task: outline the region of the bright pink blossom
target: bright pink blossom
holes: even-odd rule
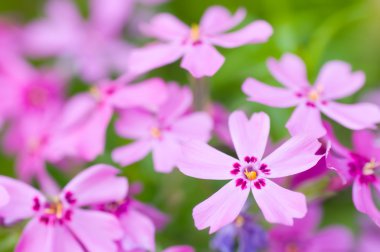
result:
[[[125,80],[124,78],[113,81],[104,81],[95,86],[88,92],[78,94],[71,98],[66,104],[59,123],[61,130],[61,134],[57,138],[53,147],[57,160],[65,156],[74,157],[79,157],[89,162],[104,152],[106,136],[106,131],[112,117],[114,110],[119,109],[142,107],[152,111],[156,111],[158,106],[166,99],[166,90],[164,82],[160,79],[155,78],[147,80],[131,85],[125,85]]]
[[[140,74],[176,61],[182,57],[181,67],[189,71],[194,77],[198,78],[206,76],[213,76],[224,63],[224,58],[213,46],[219,46],[227,48],[241,47],[242,45],[266,42],[272,34],[272,28],[266,21],[255,21],[240,30],[229,33],[226,32],[237,26],[244,18],[246,13],[244,9],[240,9],[232,16],[227,9],[219,6],[215,6],[209,8],[202,18],[199,25],[193,25],[189,27],[172,15],[167,13],[159,14],[152,19],[149,23],[145,24],[141,27],[144,34],[150,37],[157,38],[159,42],[151,44],[143,48],[133,50],[129,59],[129,70],[133,73]]]
[[[0,186],[0,208],[6,205],[7,203],[8,205],[9,199],[9,195],[7,191],[4,187]]]
[[[376,207],[376,202],[380,195],[380,178],[377,173],[380,167],[380,146],[378,140],[373,132],[367,131],[357,131],[353,133],[353,149],[351,150],[340,144],[333,134],[332,130],[327,131],[332,143],[332,149],[331,153],[328,157],[329,166],[338,172],[345,183],[353,183],[353,201],[357,210],[367,215],[380,227],[380,210]]]
[[[130,49],[129,45],[122,41],[121,37],[123,28],[131,8],[133,1],[125,0],[89,0],[89,20],[83,18],[73,2],[74,1],[49,0],[46,7],[45,13],[46,17],[42,19],[35,21],[25,27],[24,37],[26,52],[30,55],[37,57],[49,57],[53,56],[58,57],[58,65],[69,73],[74,72],[78,74],[87,81],[96,81],[108,77],[110,73],[114,71],[119,72],[125,71],[126,65],[126,59]]]
[[[293,227],[278,225],[273,227],[269,232],[269,252],[277,252],[300,251],[305,252],[342,251],[351,251],[353,244],[353,238],[351,233],[348,228],[338,225],[329,226],[320,230],[317,229],[321,220],[322,215],[320,207],[316,205],[312,205],[309,209],[307,214],[303,219],[295,220]]]
[[[181,147],[186,140],[195,139],[205,142],[211,138],[212,121],[208,114],[204,112],[196,112],[187,114],[192,104],[192,95],[190,89],[186,87],[180,87],[175,84],[168,85],[168,99],[161,105],[156,113],[152,113],[148,111],[139,109],[127,110],[121,113],[121,117],[116,123],[116,130],[118,134],[126,138],[135,139],[136,141],[128,145],[115,149],[112,153],[113,160],[123,166],[127,166],[144,158],[148,153],[152,152],[155,171],[170,173],[182,156]]]
[[[354,93],[364,85],[365,79],[364,73],[360,71],[356,72],[352,72],[350,64],[339,61],[331,61],[324,65],[314,85],[311,86],[307,78],[306,68],[301,59],[294,55],[290,54],[286,54],[278,61],[272,58],[268,60],[267,64],[271,73],[285,88],[272,87],[252,78],[246,80],[242,87],[244,92],[249,96],[249,100],[270,106],[283,108],[297,106],[291,117],[286,125],[292,135],[300,133],[312,134],[318,137],[325,135],[326,132],[322,124],[321,112],[337,122],[350,129],[357,130],[368,128],[376,128],[375,124],[380,122],[380,109],[376,106],[368,103],[350,104],[343,104],[335,102],[334,100],[346,97]]]
[[[15,251],[20,252],[61,252],[70,251],[74,252],[95,251],[118,251],[116,243],[122,236],[123,232],[117,219],[112,215],[104,212],[88,209],[88,206],[115,201],[125,197],[127,190],[127,180],[117,177],[118,170],[108,165],[96,165],[89,168],[74,178],[59,194],[46,196],[28,185],[8,177],[0,176],[0,184],[9,192],[10,200],[8,204],[0,209],[0,217],[5,225],[9,225],[18,221],[31,218],[24,230]]]
[[[229,129],[234,144],[238,159],[222,153],[203,143],[194,141],[187,143],[184,147],[184,156],[179,165],[180,171],[189,176],[202,179],[225,180],[231,181],[208,199],[196,206],[193,211],[196,228],[201,229],[209,227],[211,233],[236,219],[246,201],[251,190],[254,197],[266,220],[273,223],[280,223],[288,225],[293,224],[293,218],[302,218],[306,213],[306,200],[303,194],[285,189],[270,180],[296,174],[305,171],[317,163],[321,156],[314,155],[321,145],[316,139],[304,136],[295,136],[287,141],[265,158],[263,156],[270,131],[270,118],[264,113],[255,113],[249,120],[242,111],[236,111],[229,117]]]

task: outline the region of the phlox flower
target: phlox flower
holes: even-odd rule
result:
[[[88,206],[115,201],[125,197],[127,189],[127,180],[117,177],[118,170],[110,166],[99,164],[89,168],[74,178],[59,194],[46,196],[30,186],[11,178],[0,176],[0,184],[9,192],[10,198],[9,203],[0,209],[0,217],[4,225],[10,225],[17,221],[32,218],[26,226],[16,247],[15,252],[56,252],[113,251],[118,252],[116,242],[124,235],[117,218],[108,213],[89,209]]]
[[[380,167],[380,146],[378,140],[373,132],[367,131],[355,131],[352,137],[353,147],[352,151],[339,143],[332,130],[330,129],[327,131],[332,143],[332,149],[331,153],[328,157],[329,167],[335,169],[342,178],[344,183],[352,183],[353,185],[352,192],[354,204],[357,210],[367,215],[380,227],[380,212],[376,205],[377,198],[379,198],[380,192],[380,184],[378,172]]]
[[[199,25],[195,24],[189,27],[170,14],[166,13],[156,15],[150,22],[141,26],[141,30],[145,35],[159,40],[159,42],[153,43],[140,49],[134,49],[129,58],[129,70],[134,73],[140,74],[176,61],[182,57],[181,67],[189,71],[194,77],[198,78],[206,76],[213,76],[224,63],[224,58],[213,46],[219,46],[227,48],[233,48],[248,44],[261,43],[266,42],[272,34],[272,28],[266,21],[255,21],[240,30],[228,33],[227,32],[241,23],[246,14],[245,9],[240,9],[232,16],[228,10],[220,6],[214,6],[207,9],[201,20]]]
[[[162,251],[163,252],[195,252],[194,248],[190,247],[192,246],[184,245],[175,245],[177,246],[172,246],[167,248]]]
[[[379,227],[373,224],[369,219],[365,218],[359,218],[360,230],[359,238],[357,244],[355,251],[358,252],[363,252],[361,251],[370,252],[377,252],[380,246],[380,242],[378,238],[380,233]]]
[[[84,19],[75,5],[74,1],[64,0],[49,0],[46,6],[44,18],[32,22],[25,27],[23,38],[26,53],[34,57],[58,57],[58,64],[62,67],[69,73],[73,72],[80,75],[85,80],[91,82],[108,77],[110,73],[115,71],[119,73],[125,71],[126,65],[126,59],[130,49],[129,45],[122,41],[121,37],[123,28],[134,1],[124,0],[89,0],[89,19]]]
[[[270,125],[270,120],[266,113],[254,113],[249,120],[241,110],[232,113],[229,119],[229,128],[238,158],[232,157],[218,151],[204,143],[195,141],[188,142],[183,148],[183,157],[179,165],[180,171],[189,176],[202,179],[223,180],[230,180],[226,185],[208,199],[196,206],[193,210],[193,215],[196,227],[202,229],[209,227],[211,233],[232,222],[236,219],[243,207],[251,190],[266,220],[272,223],[293,224],[293,218],[302,218],[306,213],[306,200],[303,194],[285,189],[270,180],[300,173],[314,166],[321,157],[314,154],[320,148],[320,144],[316,139],[304,136],[294,136],[266,157],[263,157],[269,135]]]
[[[157,210],[153,207],[140,202],[133,198],[133,184],[128,194],[124,199],[106,204],[99,207],[100,210],[108,212],[116,216],[121,224],[124,234],[119,243],[120,251],[155,251],[155,233],[156,229],[161,227],[166,224],[167,216]]]
[[[55,138],[55,146],[51,146],[58,160],[65,156],[72,157],[79,157],[84,160],[91,161],[104,152],[106,137],[106,131],[115,110],[120,109],[141,107],[155,111],[159,105],[166,99],[166,91],[164,82],[159,78],[150,79],[131,85],[125,85],[126,79],[123,77],[112,81],[102,81],[97,85],[92,87],[89,92],[80,93],[71,98],[66,104],[59,120],[61,134]]]
[[[250,78],[245,81],[242,88],[249,100],[270,106],[283,108],[297,106],[286,126],[292,135],[301,133],[312,134],[318,137],[324,136],[326,132],[322,124],[321,113],[322,113],[344,126],[350,129],[357,130],[368,128],[376,128],[375,124],[380,122],[380,109],[376,106],[368,103],[350,104],[344,104],[333,101],[346,97],[354,93],[364,85],[365,79],[364,73],[360,71],[352,72],[350,65],[344,62],[338,61],[330,61],[323,66],[314,85],[310,85],[307,79],[306,67],[300,58],[295,55],[290,54],[286,54],[278,61],[272,58],[268,60],[267,65],[271,73],[285,88],[272,87],[261,82],[255,79]]]
[[[136,140],[136,141],[128,145],[117,148],[112,152],[112,157],[115,162],[123,166],[126,166],[142,159],[151,152],[153,156],[154,169],[159,172],[171,172],[178,162],[182,155],[181,150],[183,143],[190,139],[196,139],[205,142],[211,138],[212,121],[209,115],[205,112],[201,112],[187,113],[191,107],[193,95],[188,87],[180,87],[175,84],[168,84],[168,99],[161,105],[156,113],[152,113],[148,111],[139,109],[129,109],[122,112],[115,126],[117,134],[123,137]]]
[[[351,251],[353,244],[353,238],[351,233],[348,228],[340,225],[330,225],[318,231],[318,227],[321,220],[322,214],[320,207],[317,205],[313,205],[309,207],[307,215],[302,219],[295,220],[293,227],[278,225],[274,226],[269,232],[269,245],[268,252],[281,252],[294,251],[311,252],[334,251]]]
[[[9,195],[7,191],[6,191],[4,187],[0,186],[0,208],[6,205],[7,203],[8,205],[9,199]]]

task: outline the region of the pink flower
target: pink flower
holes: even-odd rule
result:
[[[191,246],[185,245],[178,245],[176,246],[172,246],[167,248],[162,251],[164,252],[195,252],[195,251]]]
[[[0,208],[8,204],[9,202],[9,197],[10,197],[8,193],[5,189],[4,187],[0,186]]]
[[[181,88],[174,84],[168,85],[168,99],[160,107],[156,114],[145,110],[127,110],[122,113],[120,118],[116,123],[116,130],[118,134],[126,138],[135,139],[134,143],[115,149],[112,153],[113,160],[123,166],[126,166],[142,159],[152,151],[153,157],[154,169],[159,172],[171,172],[178,162],[182,155],[181,148],[184,142],[190,139],[196,139],[205,142],[211,138],[212,121],[206,112],[198,112],[186,114],[192,103],[192,95],[190,89],[185,87]]]
[[[333,134],[332,129],[327,132],[332,143],[332,151],[328,158],[329,164],[330,167],[336,170],[343,180],[344,184],[348,182],[353,183],[353,201],[357,210],[367,215],[380,227],[380,212],[376,205],[376,200],[374,197],[378,198],[380,194],[380,178],[377,173],[380,167],[380,146],[378,140],[373,132],[367,131],[357,131],[353,133],[353,151],[340,144]]]
[[[321,112],[332,119],[346,127],[355,130],[367,128],[376,128],[375,124],[380,122],[380,109],[376,106],[368,103],[350,104],[343,104],[335,102],[334,100],[346,97],[354,93],[364,85],[365,79],[364,73],[360,71],[356,72],[351,72],[351,67],[346,63],[339,61],[331,61],[324,65],[314,85],[311,87],[307,79],[306,68],[301,59],[294,55],[290,54],[285,54],[279,62],[274,59],[269,59],[267,64],[271,74],[287,88],[272,87],[253,79],[247,79],[243,85],[243,91],[249,96],[249,100],[270,106],[283,108],[297,106],[286,126],[292,135],[300,133],[312,134],[318,137],[324,136],[326,132],[322,124],[321,116]]]
[[[122,30],[131,8],[133,1],[121,0],[89,0],[90,15],[88,20],[84,19],[72,1],[50,0],[47,4],[45,12],[47,16],[40,20],[35,21],[25,27],[24,38],[24,46],[27,53],[32,56],[37,57],[49,57],[54,56],[58,57],[58,64],[66,69],[68,73],[74,72],[80,75],[85,81],[97,81],[100,79],[108,77],[111,72],[124,72],[127,64],[126,59],[130,49],[130,46],[121,40]]]
[[[189,176],[202,179],[223,180],[231,180],[226,185],[208,199],[196,206],[193,211],[196,228],[201,229],[209,227],[211,233],[230,223],[238,216],[246,201],[250,191],[251,191],[266,220],[273,223],[280,223],[288,225],[293,224],[293,218],[302,218],[306,213],[306,200],[303,194],[285,189],[270,180],[296,174],[305,171],[317,163],[320,157],[315,155],[321,144],[315,139],[303,136],[297,136],[290,139],[266,157],[262,157],[265,150],[270,128],[270,118],[264,113],[254,113],[249,121],[242,111],[236,111],[229,117],[229,130],[239,159],[237,159],[222,153],[203,143],[194,141],[187,143],[184,147],[184,156],[179,165],[180,171]]]
[[[380,233],[379,227],[375,225],[367,219],[361,218],[359,219],[360,223],[359,222],[360,226],[361,227],[359,236],[358,243],[355,250],[357,252],[377,252],[380,246],[380,242],[378,238]]]
[[[44,251],[48,252],[73,251],[118,251],[115,241],[119,240],[122,236],[123,232],[117,219],[111,214],[85,208],[92,205],[105,203],[124,198],[127,190],[127,180],[117,177],[118,170],[108,165],[96,165],[87,169],[72,180],[57,196],[47,197],[28,185],[8,177],[0,176],[0,184],[10,193],[10,202],[4,207],[0,208],[0,217],[5,225],[10,225],[17,221],[29,218],[33,219],[26,225],[15,251],[18,252],[35,252]]]
[[[68,101],[64,109],[60,122],[61,134],[57,138],[53,147],[57,159],[61,159],[63,156],[78,157],[88,161],[95,159],[98,155],[104,152],[106,137],[106,131],[111,119],[114,110],[116,109],[141,107],[155,111],[159,105],[166,99],[166,91],[164,82],[160,79],[149,79],[133,85],[125,85],[125,80],[123,76],[122,78],[114,81],[103,81],[98,85],[93,87],[89,92],[77,94]]]
[[[228,121],[229,111],[226,110],[222,105],[218,103],[214,103],[209,109],[209,112],[213,119],[214,127],[214,132],[218,139],[227,146],[233,148],[233,145],[231,137],[228,130]]]
[[[227,9],[219,6],[215,6],[208,9],[201,20],[199,25],[195,24],[190,28],[175,17],[167,13],[159,14],[152,19],[149,23],[142,26],[142,32],[146,35],[158,39],[160,42],[152,44],[140,49],[133,50],[129,58],[129,70],[133,73],[140,74],[151,70],[174,62],[183,57],[181,67],[189,71],[194,77],[198,78],[206,76],[213,76],[224,63],[224,58],[213,46],[219,46],[227,48],[232,48],[241,46],[246,44],[261,43],[266,42],[272,34],[272,28],[266,21],[257,21],[250,24],[244,28],[235,32],[225,33],[239,24],[245,18],[245,9],[239,9],[232,17]]]
[[[335,225],[326,227],[321,230],[317,230],[320,222],[322,213],[320,207],[316,205],[312,205],[304,218],[295,221],[294,226],[291,227],[279,225],[273,227],[269,232],[269,252],[292,251],[312,252],[333,251],[351,251],[353,244],[353,238],[349,229],[343,226]]]

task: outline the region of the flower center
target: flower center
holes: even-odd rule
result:
[[[363,168],[362,174],[363,173],[365,175],[373,175],[375,172],[375,168],[377,168],[379,164],[377,163],[376,163],[375,159],[371,159],[371,161],[366,163]]]
[[[251,181],[256,179],[258,175],[258,173],[257,172],[253,170],[249,171],[248,168],[245,168],[244,175],[245,175],[247,179]]]
[[[309,92],[307,96],[309,100],[309,101],[314,102],[318,101],[319,100],[321,95],[323,91],[323,86],[319,85],[318,86],[310,91]]]
[[[44,214],[50,215],[54,216],[59,219],[62,219],[63,215],[63,205],[59,198],[58,197],[54,197],[53,200],[53,202],[47,205],[43,212],[44,212]]]
[[[297,244],[295,243],[291,243],[287,245],[285,249],[286,252],[298,252],[300,251]]]
[[[243,226],[245,221],[243,216],[240,215],[236,218],[235,223],[237,227],[242,227]]]
[[[157,139],[161,137],[162,133],[161,135],[161,131],[160,129],[156,127],[152,127],[150,131],[150,133],[152,137]]]
[[[89,90],[89,93],[97,100],[99,100],[101,97],[101,93],[99,89],[100,88],[93,86],[95,87],[91,87]]]
[[[191,27],[190,34],[190,38],[192,42],[198,42],[200,39],[200,32],[199,25],[195,24],[194,23]]]

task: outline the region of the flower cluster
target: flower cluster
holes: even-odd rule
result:
[[[208,8],[198,24],[187,25],[169,13],[153,14],[152,6],[166,2],[157,0],[89,0],[87,16],[72,0],[48,0],[43,17],[26,24],[21,24],[0,20],[0,59],[0,112],[1,142],[4,153],[14,159],[15,176],[0,175],[0,225],[9,228],[25,223],[14,250],[18,252],[141,252],[146,251],[191,252],[195,249],[187,245],[172,246],[165,249],[157,235],[170,221],[170,217],[153,206],[136,199],[142,187],[137,183],[129,184],[123,170],[136,174],[146,173],[165,176],[177,169],[183,175],[203,180],[227,180],[226,184],[208,198],[194,207],[192,213],[195,227],[200,230],[209,228],[209,234],[216,233],[210,244],[211,249],[224,252],[281,251],[291,252],[302,251],[318,252],[329,251],[369,251],[380,243],[374,238],[380,233],[368,220],[362,220],[363,232],[356,244],[349,229],[341,225],[332,225],[319,229],[324,201],[352,184],[353,203],[356,209],[370,218],[374,224],[380,226],[380,211],[376,205],[380,189],[378,170],[380,166],[380,147],[375,125],[380,122],[380,107],[367,101],[355,104],[340,103],[335,101],[353,94],[363,87],[366,75],[361,71],[353,71],[350,64],[340,61],[330,61],[323,66],[314,84],[310,86],[304,62],[297,55],[286,53],[278,60],[269,57],[267,64],[270,74],[285,87],[272,86],[250,77],[241,86],[248,101],[278,108],[296,107],[285,126],[291,135],[278,144],[270,141],[271,118],[266,112],[253,111],[249,114],[240,110],[230,113],[219,103],[213,102],[208,95],[208,77],[213,77],[223,66],[226,58],[214,47],[233,48],[267,42],[275,31],[269,23],[263,20],[250,21],[242,27],[246,14],[244,8],[232,13],[220,5]],[[157,77],[147,77],[152,70],[173,63],[181,59],[180,67],[189,73],[192,87]],[[330,123],[322,118],[322,114],[353,132],[352,150],[339,142]],[[156,40],[139,48],[123,38],[126,33],[135,38],[149,37]],[[130,168],[151,155],[153,169],[142,170]],[[306,197],[307,188],[323,184],[323,188],[314,196]],[[152,191],[148,182],[144,187]],[[133,174],[128,180],[135,181]]]

